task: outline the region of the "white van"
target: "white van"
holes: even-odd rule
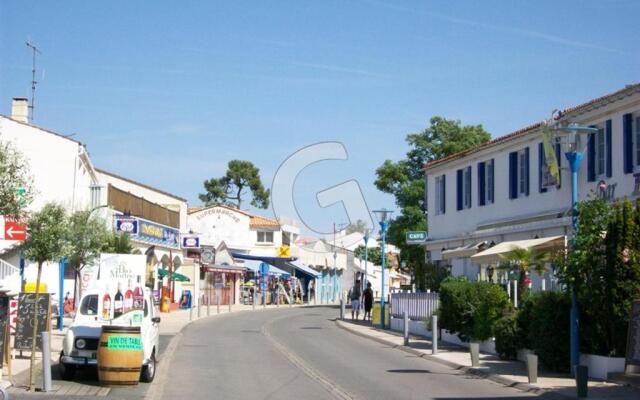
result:
[[[73,322],[66,334],[63,344],[63,349],[60,355],[60,369],[62,378],[66,380],[72,379],[78,367],[97,367],[97,354],[102,325],[109,324],[123,326],[140,326],[143,346],[143,362],[140,380],[144,382],[152,382],[155,376],[156,362],[159,346],[159,327],[160,319],[158,311],[154,305],[153,298],[149,289],[144,288],[144,307],[142,311],[126,313],[114,319],[104,320],[99,309],[100,300],[98,291],[90,291],[83,295],[80,305]],[[112,310],[109,318],[114,318]]]

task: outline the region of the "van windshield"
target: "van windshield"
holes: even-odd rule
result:
[[[98,309],[98,295],[89,295],[84,297],[80,306],[80,313],[84,315],[97,315]]]

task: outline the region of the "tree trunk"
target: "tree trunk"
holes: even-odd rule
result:
[[[31,392],[35,391],[34,374],[34,368],[37,340],[38,314],[38,307],[40,291],[40,284],[42,268],[43,263],[39,260],[38,265],[35,295],[34,314],[32,322],[33,326],[32,333],[32,342],[30,363],[29,386]]]

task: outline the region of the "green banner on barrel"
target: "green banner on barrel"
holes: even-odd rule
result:
[[[142,343],[140,337],[132,336],[109,336],[107,346],[111,350],[120,350],[137,351],[142,350]]]

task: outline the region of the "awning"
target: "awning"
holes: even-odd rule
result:
[[[316,271],[311,268],[306,266],[299,261],[289,261],[284,263],[284,267],[289,267],[292,271],[292,273],[296,273],[293,270],[297,270],[296,271],[308,276],[314,279],[318,277],[320,274]]]
[[[202,265],[201,269],[207,272],[217,272],[235,274],[242,274],[246,272],[246,268],[237,266],[225,265],[218,265],[206,266]]]
[[[260,264],[262,264],[262,261],[254,260],[244,260],[244,267],[254,272],[260,272]],[[276,276],[289,276],[290,274],[270,264],[269,265],[269,274]]]
[[[548,250],[556,248],[560,249],[565,247],[565,235],[557,236],[526,240],[510,241],[500,243],[488,249],[471,256],[471,259],[478,264],[491,264],[505,260],[501,258],[516,249],[525,249]]]
[[[172,279],[173,281],[184,282],[188,282],[190,281],[188,277],[182,274],[175,272],[174,272],[170,275],[172,275]],[[169,271],[167,270],[169,269],[162,268],[158,269],[158,277],[163,278],[168,275]]]
[[[442,260],[448,260],[458,258],[464,258],[472,256],[479,252],[479,248],[486,242],[482,241],[484,242],[475,243],[459,247],[452,249],[442,251]]]

